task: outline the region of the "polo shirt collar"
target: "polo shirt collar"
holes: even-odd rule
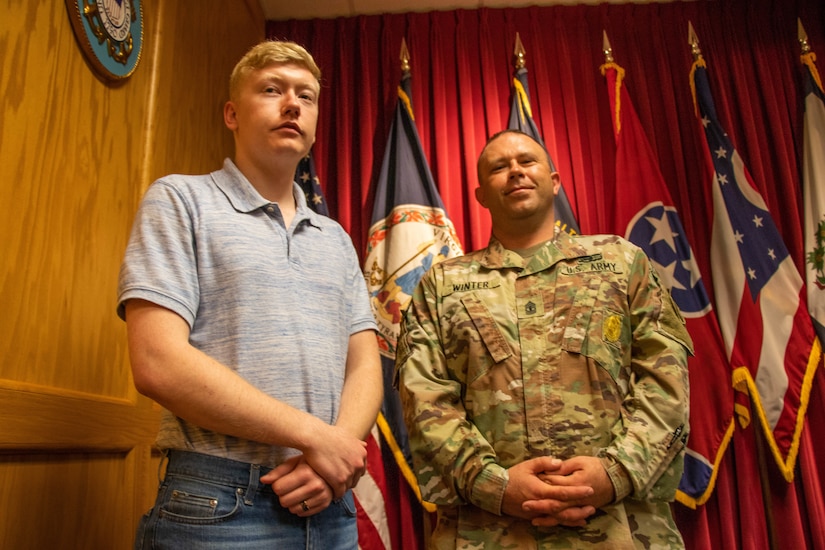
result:
[[[268,206],[272,203],[260,195],[260,194],[238,168],[230,158],[225,158],[222,171],[212,173],[212,178],[216,185],[224,194],[235,209],[240,212],[249,213],[261,208]],[[313,226],[320,228],[321,224],[320,215],[309,208],[304,194],[299,185],[293,181],[293,196],[296,202],[296,221],[301,222],[305,220]]]

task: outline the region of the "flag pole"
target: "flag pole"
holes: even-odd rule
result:
[[[401,70],[405,73],[411,71],[410,64],[410,55],[406,43],[405,38],[402,37],[401,49],[399,58],[401,63]]]
[[[616,75],[613,105],[614,110],[613,114],[614,122],[613,127],[615,137],[621,132],[621,120],[620,111],[621,107],[620,92],[621,87],[624,76],[624,69],[615,62],[612,51],[612,48],[605,30],[603,30],[603,39],[602,50],[605,57],[605,62],[600,68],[600,73],[604,76],[609,68],[616,70]]]
[[[518,31],[516,34],[514,50],[514,57],[515,59],[514,66],[517,71],[525,67],[526,63],[525,56],[526,52],[520,38]]]
[[[806,32],[801,22],[801,19],[798,18],[798,40],[801,47],[801,51],[802,55],[809,54],[811,50],[810,46],[808,42],[808,37]]]
[[[603,30],[603,53],[605,57],[605,64],[614,63],[614,59],[612,53],[612,48],[605,30]]]
[[[699,46],[699,40],[696,34],[691,22],[689,20],[688,25],[688,43],[691,47],[691,52],[695,61],[703,60],[701,50]]]
[[[697,98],[694,74],[698,67],[706,67],[699,44],[699,40],[692,25],[692,22],[688,21],[688,43],[691,47],[691,51],[694,61],[691,68],[690,77],[690,84],[691,92],[694,104],[695,114],[698,119],[700,116],[700,110],[699,103]]]
[[[815,64],[816,56],[812,50],[809,43],[807,34],[799,18],[798,19],[798,39],[801,49],[801,54],[800,58],[802,63],[807,67],[816,86],[821,90],[823,89],[822,81],[816,66]]]

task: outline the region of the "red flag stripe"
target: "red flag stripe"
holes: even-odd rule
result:
[[[356,500],[357,516],[359,535],[359,547],[363,550],[391,550],[392,546],[389,530],[384,495],[386,491],[386,480],[381,452],[377,439],[375,426],[367,440],[367,472],[361,479],[353,491]]]

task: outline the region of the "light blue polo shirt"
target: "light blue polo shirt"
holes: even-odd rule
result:
[[[351,239],[337,222],[311,211],[299,186],[293,185],[297,211],[290,228],[285,227],[278,205],[262,198],[229,158],[221,170],[201,176],[169,175],[151,184],[138,210],[119,276],[118,315],[124,317],[124,301],[133,298],[145,299],[176,312],[190,324],[192,345],[235,371],[265,393],[332,424],[337,417],[344,378],[349,337],[355,333],[376,328],[364,280]],[[160,448],[185,449],[272,467],[297,452],[230,437],[203,429],[164,411],[157,442]]]

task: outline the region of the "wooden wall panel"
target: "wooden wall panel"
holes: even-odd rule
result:
[[[221,121],[229,71],[243,52],[264,37],[264,19],[256,1],[189,0],[143,0],[144,44],[141,61],[131,78],[117,86],[101,82],[89,68],[75,39],[64,0],[34,0],[6,5],[0,23],[0,252],[0,511],[0,548],[33,549],[129,548],[139,516],[151,505],[157,484],[158,455],[152,446],[161,409],[134,391],[129,368],[124,323],[115,316],[117,274],[134,213],[147,185],[162,174],[211,172],[232,152],[232,137]]]
[[[151,165],[148,170],[151,180],[169,173],[202,173],[221,168],[223,160],[233,152],[233,137],[223,123],[223,107],[228,98],[228,82],[231,71],[237,61],[250,47],[264,38],[264,25],[245,36],[238,36],[238,29],[249,15],[239,2],[228,3],[236,7],[236,11],[224,10],[225,26],[216,26],[213,21],[215,10],[193,10],[190,2],[179,1],[163,5],[163,27],[176,29],[174,46],[168,44],[169,36],[165,33],[158,39],[164,56],[158,66],[155,93],[156,122],[147,134]],[[212,0],[206,4],[222,5],[220,1]]]
[[[0,456],[0,496],[4,504],[4,515],[14,515],[14,521],[4,521],[0,533],[0,548],[17,549],[131,549],[134,533],[130,531],[135,524],[132,505],[121,506],[122,499],[130,497],[134,483],[134,467],[128,455],[95,453],[87,454],[18,455],[14,457]]]
[[[128,85],[113,89],[100,82],[86,65],[77,46],[63,0],[39,1],[4,10],[2,99],[4,120],[0,132],[0,234],[3,241],[0,277],[0,335],[0,377],[45,386],[56,386],[84,392],[126,396],[131,392],[126,368],[123,326],[113,322],[114,296],[118,266],[134,201],[133,182],[140,172],[141,132],[146,116],[147,79],[140,73]]]

